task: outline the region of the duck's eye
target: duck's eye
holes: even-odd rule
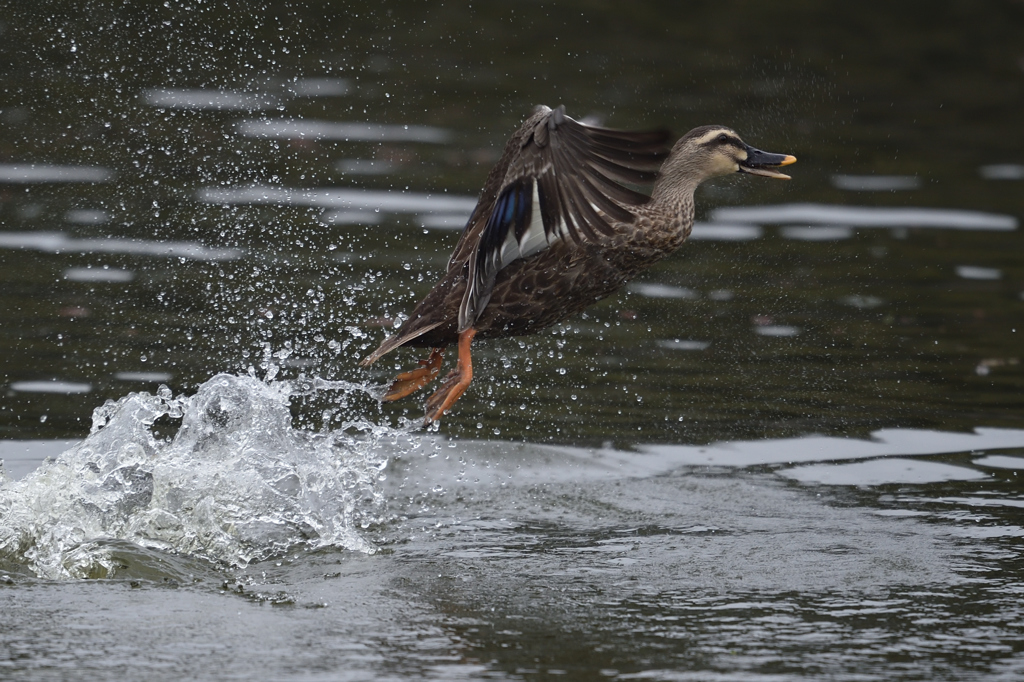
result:
[[[718,142],[723,144],[728,143],[729,139],[727,135],[723,133],[718,136],[717,140]]]

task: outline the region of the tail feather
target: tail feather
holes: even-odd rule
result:
[[[389,337],[374,351],[359,362],[360,366],[369,366],[386,354],[397,348],[443,324],[444,319],[435,323],[418,328],[408,333],[399,333]]]

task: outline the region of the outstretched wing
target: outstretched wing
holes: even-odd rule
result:
[[[644,132],[622,131],[585,125],[566,116],[563,107],[533,116],[517,140],[520,147],[509,163],[502,183],[486,217],[475,212],[463,240],[468,243],[471,230],[482,221],[483,227],[474,253],[468,255],[468,285],[459,310],[459,331],[471,327],[488,303],[498,272],[516,260],[530,257],[559,240],[596,243],[615,234],[615,224],[631,224],[636,217],[628,208],[646,203],[650,197],[622,185],[651,183],[669,151],[670,134],[664,130]]]

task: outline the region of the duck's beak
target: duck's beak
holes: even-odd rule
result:
[[[747,158],[739,163],[739,172],[786,180],[791,177],[773,169],[795,163],[797,159],[791,155],[770,153],[748,146],[745,149],[747,153]]]

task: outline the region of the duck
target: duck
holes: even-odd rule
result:
[[[440,373],[446,348],[457,346],[456,364],[425,403],[425,426],[439,420],[467,390],[473,378],[471,344],[477,339],[530,335],[563,321],[618,290],[643,270],[677,250],[690,235],[694,220],[694,191],[705,180],[736,173],[788,180],[777,168],[796,162],[794,155],[764,152],[745,143],[734,129],[715,124],[695,127],[672,144],[668,130],[630,131],[594,126],[567,116],[564,105],[554,109],[539,105],[509,139],[497,164],[492,168],[443,275],[395,331],[359,363],[365,367],[404,345],[431,349],[415,368],[397,375],[381,397],[386,402],[402,399],[431,383]],[[633,188],[652,185],[650,195]]]

